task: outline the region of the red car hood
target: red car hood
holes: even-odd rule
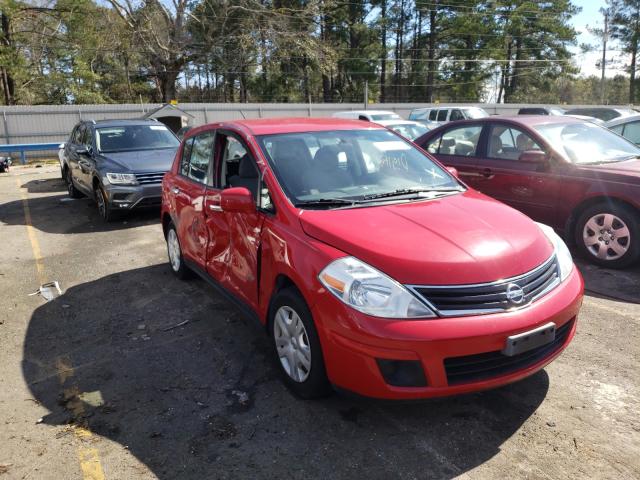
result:
[[[471,191],[435,200],[361,208],[338,210],[304,210],[300,216],[302,227],[307,234],[371,265],[403,284],[440,285],[490,282],[524,273],[540,265],[553,254],[553,247],[536,224],[527,217],[515,210],[478,192]]]
[[[627,176],[638,177],[640,178],[640,159],[634,159],[625,161],[592,165],[584,164],[578,164],[579,168],[590,171],[617,174],[622,174]]]

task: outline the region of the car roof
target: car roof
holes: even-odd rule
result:
[[[447,126],[466,123],[487,123],[501,120],[521,124],[527,126],[558,123],[581,123],[586,121],[574,117],[562,115],[497,115],[484,118],[463,120],[448,123]]]
[[[640,120],[640,114],[635,114],[633,115],[621,116],[606,122],[603,124],[607,127],[610,127],[619,125],[624,124],[629,122],[638,121]]]
[[[235,127],[244,131],[252,135],[264,135],[290,133],[300,133],[339,130],[355,130],[378,129],[384,129],[384,127],[372,122],[367,122],[362,120],[338,118],[339,117],[326,117],[324,118],[278,118],[264,119],[238,120],[213,124],[218,128],[225,128]]]
[[[410,120],[396,119],[392,119],[394,120],[383,120],[375,121],[375,123],[377,123],[386,127],[402,125],[423,125],[418,122]]]
[[[113,127],[122,126],[145,125],[157,125],[166,126],[160,122],[155,120],[143,119],[107,119],[103,120],[84,122],[85,123],[93,124],[96,127]]]

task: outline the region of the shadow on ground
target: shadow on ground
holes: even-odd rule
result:
[[[39,179],[31,180],[21,185],[21,188],[26,188],[29,193],[51,193],[53,192],[66,193],[67,189],[65,182],[60,178],[51,178],[49,179]]]
[[[585,295],[618,300],[630,303],[640,304],[640,263],[625,269],[616,270],[599,267],[575,255],[575,262],[583,276],[585,283]]]
[[[321,401],[301,401],[291,395],[279,380],[263,329],[243,316],[201,281],[179,282],[164,264],[114,274],[70,289],[60,297],[39,307],[31,318],[25,342],[23,373],[35,399],[49,409],[42,428],[86,421],[91,431],[124,445],[160,479],[243,478],[425,478],[451,478],[482,464],[498,453],[502,445],[534,413],[547,394],[550,381],[544,371],[521,382],[496,390],[455,398],[416,403],[391,404],[336,395]],[[60,373],[70,363],[74,370]]]
[[[28,202],[33,227],[46,233],[65,234],[112,231],[141,226],[155,223],[159,223],[159,208],[142,209],[123,214],[113,222],[105,223],[99,216],[95,202],[89,198],[72,199],[67,196],[65,187],[61,180],[51,180],[51,182],[60,182],[65,193],[58,195],[53,195],[29,198]],[[25,219],[23,202],[20,200],[0,204],[0,222],[10,225],[25,225]],[[46,190],[53,188],[49,183],[42,187]],[[34,193],[45,193],[38,190],[33,190]],[[25,185],[30,185],[32,181]]]

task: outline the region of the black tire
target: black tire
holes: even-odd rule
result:
[[[169,223],[167,227],[166,234],[167,252],[169,260],[169,265],[173,273],[182,280],[186,280],[193,277],[193,273],[186,264],[183,257],[177,231],[173,223]],[[174,235],[178,250],[177,265],[172,258],[172,251],[170,243],[172,240],[172,235]]]
[[[98,208],[98,212],[103,221],[107,223],[115,220],[118,216],[118,212],[114,211],[109,203],[108,198],[102,187],[100,185],[96,185],[94,191],[95,200]]]
[[[273,354],[277,367],[280,372],[287,387],[298,396],[305,399],[320,398],[330,394],[332,389],[327,377],[319,337],[310,311],[301,294],[293,287],[288,287],[277,292],[271,304],[269,315],[269,330]],[[276,341],[278,329],[276,315],[282,307],[293,310],[301,321],[305,331],[311,358],[310,367],[303,381],[297,381],[292,378],[285,368],[281,359]]]
[[[64,178],[67,185],[67,189],[69,197],[75,199],[83,197],[83,195],[74,185],[72,179],[71,170],[67,167],[64,171]]]
[[[574,232],[574,238],[581,256],[593,263],[607,268],[620,269],[630,266],[640,258],[640,215],[633,209],[624,205],[608,202],[603,202],[587,208],[578,218]],[[607,228],[605,224],[605,215],[612,215],[618,218],[612,224],[611,228]],[[628,228],[628,235],[615,236],[617,231],[623,231],[621,227],[622,223]],[[626,247],[626,251],[622,254],[613,250],[614,242],[617,249]],[[587,245],[597,241],[596,245]],[[596,256],[601,251],[601,257]],[[590,222],[590,227],[586,225]]]

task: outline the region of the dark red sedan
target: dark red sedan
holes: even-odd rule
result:
[[[461,179],[474,188],[521,211],[537,221],[547,224],[564,233],[567,240],[573,240],[584,256],[597,264],[613,268],[621,268],[636,262],[640,256],[640,148],[615,133],[589,122],[562,116],[532,116],[494,117],[458,122],[435,129],[414,141],[446,165],[457,169]]]

